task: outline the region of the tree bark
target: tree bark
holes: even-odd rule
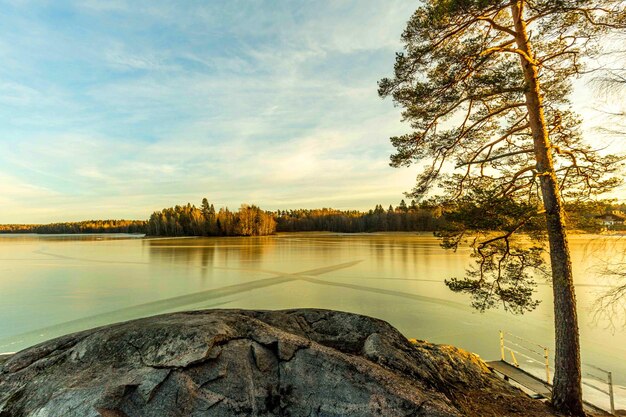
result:
[[[547,230],[550,252],[554,301],[555,339],[555,369],[553,382],[552,403],[554,408],[564,413],[577,416],[584,416],[582,399],[579,333],[571,261],[566,233],[562,202],[553,163],[551,145],[545,121],[537,64],[533,61],[534,57],[523,17],[524,0],[512,2],[512,15],[515,27],[517,48],[525,55],[520,55],[526,85],[525,96],[531,130],[533,138],[536,166],[540,181],[543,203],[546,212]]]

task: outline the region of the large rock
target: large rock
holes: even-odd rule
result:
[[[89,416],[117,417],[184,416],[462,416],[551,415],[546,406],[525,396],[493,375],[476,356],[452,347],[410,342],[386,322],[359,315],[323,310],[307,309],[280,311],[207,310],[162,315],[108,326],[64,336],[19,352],[0,365],[0,417]]]

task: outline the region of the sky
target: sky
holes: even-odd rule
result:
[[[236,208],[242,203],[255,203],[265,209],[331,207],[346,209],[370,209],[376,204],[396,204],[413,185],[418,168],[390,168],[388,162],[393,149],[388,138],[408,131],[400,121],[400,110],[377,96],[377,80],[392,73],[395,52],[401,50],[400,35],[418,2],[404,0],[230,1],[0,0],[0,223],[34,223],[112,218],[144,219],[157,209],[190,202],[197,205],[205,196],[218,207]],[[593,107],[594,96],[583,82],[576,88],[586,106]]]

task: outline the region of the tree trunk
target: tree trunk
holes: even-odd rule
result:
[[[555,369],[553,382],[552,403],[557,410],[570,415],[584,416],[582,398],[579,335],[576,304],[571,263],[565,227],[563,207],[552,158],[551,146],[545,120],[539,82],[538,71],[523,18],[524,0],[512,3],[512,14],[515,26],[517,48],[527,56],[521,56],[521,62],[526,84],[525,97],[533,139],[537,170],[540,180],[543,203],[546,213],[547,229],[550,251],[554,300],[555,340]]]

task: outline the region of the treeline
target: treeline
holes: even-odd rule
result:
[[[199,208],[190,204],[164,209],[153,213],[147,223],[147,234],[151,236],[256,236],[269,235],[276,232],[276,222],[272,214],[262,210],[257,206],[243,204],[237,212],[232,212],[227,208],[220,208],[218,212],[205,198]]]
[[[450,209],[433,200],[417,203],[413,200],[408,206],[403,199],[396,208],[390,205],[386,210],[379,204],[374,209],[364,212],[353,210],[338,210],[329,208],[264,211],[254,205],[243,205],[235,213],[226,208],[217,209],[204,198],[200,208],[190,204],[168,208],[154,212],[147,221],[137,220],[95,220],[37,225],[0,225],[0,233],[29,233],[52,234],[91,233],[144,233],[151,236],[259,236],[282,232],[326,231],[349,233],[399,231],[436,231],[444,229],[448,226],[447,213]],[[592,233],[601,231],[606,228],[597,217],[616,210],[626,212],[626,204],[608,200],[570,203],[565,206],[569,228]],[[622,229],[621,225],[613,229]]]
[[[277,223],[277,231],[284,232],[323,231],[352,233],[367,232],[404,231],[438,231],[448,228],[451,208],[441,204],[435,199],[418,203],[412,201],[408,206],[403,199],[397,207],[390,206],[385,210],[380,204],[368,212],[352,211],[343,211],[329,208],[319,209],[280,210],[273,213]],[[626,211],[626,203],[616,203],[610,200],[595,201],[579,202],[566,204],[566,217],[569,228],[591,233],[600,232],[606,228],[597,217],[613,211]],[[613,229],[622,229],[619,225]]]
[[[147,221],[142,220],[87,220],[89,221],[55,223],[49,224],[34,224],[28,225],[24,224],[4,225],[0,225],[0,233],[27,233],[50,234],[66,234],[89,233],[145,233]]]
[[[408,207],[403,199],[397,207],[390,206],[385,210],[380,204],[368,212],[352,211],[342,211],[328,208],[308,210],[304,209],[276,211],[275,214],[278,232],[325,231],[351,233],[397,231],[436,231],[446,223],[442,207],[426,202],[419,205],[412,201]]]

